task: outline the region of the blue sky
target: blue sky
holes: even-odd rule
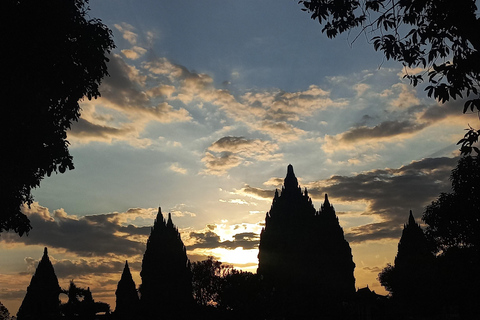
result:
[[[76,170],[44,179],[34,192],[35,202],[26,212],[32,221],[33,229],[27,238],[5,233],[0,238],[0,255],[9,258],[0,260],[0,300],[15,314],[36,265],[47,245],[61,285],[65,288],[71,278],[81,286],[90,286],[96,300],[114,304],[114,293],[124,262],[127,258],[138,286],[140,282],[139,273],[145,242],[159,206],[165,214],[170,211],[193,260],[203,259],[209,254],[245,270],[256,271],[258,236],[276,188],[281,188],[287,165],[292,164],[301,187],[307,187],[317,210],[327,192],[352,248],[358,287],[368,286],[380,293],[386,293],[376,279],[379,271],[393,260],[402,228],[411,209],[418,221],[425,207],[442,192],[450,191],[448,177],[458,154],[456,144],[469,124],[478,125],[478,117],[461,114],[463,101],[440,104],[426,97],[422,87],[414,88],[401,78],[405,72],[399,63],[387,61],[361,36],[352,44],[356,34],[342,35],[332,41],[321,33],[321,27],[293,0],[197,1],[162,1],[92,0],[90,16],[99,18],[112,29],[117,47],[110,57],[109,72],[101,87],[102,98],[82,103],[82,116],[68,134]]]

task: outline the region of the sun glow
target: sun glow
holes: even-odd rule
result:
[[[250,249],[246,250],[242,247],[238,247],[232,250],[221,248],[216,248],[211,251],[217,256],[220,258],[218,260],[225,264],[231,265],[237,269],[240,269],[245,271],[256,272],[258,261],[257,254],[258,256],[258,249]]]

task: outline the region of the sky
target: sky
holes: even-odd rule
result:
[[[100,87],[102,98],[81,101],[82,115],[67,134],[76,169],[45,178],[33,193],[36,202],[23,209],[34,227],[27,237],[4,232],[0,236],[0,301],[15,315],[46,246],[61,287],[66,288],[71,279],[80,287],[90,287],[95,300],[109,303],[115,309],[115,289],[127,259],[137,286],[142,283],[139,274],[146,241],[160,206],[164,215],[170,212],[186,246],[190,261],[202,260],[211,255],[242,270],[256,272],[259,236],[276,188],[281,188],[288,164],[292,164],[301,187],[307,189],[317,211],[327,192],[352,249],[357,287],[367,287],[381,294],[387,293],[377,280],[378,273],[389,263],[393,263],[402,229],[411,209],[419,224],[425,207],[441,193],[450,191],[449,176],[458,159],[458,142],[469,125],[478,126],[478,116],[462,113],[463,101],[448,102],[442,105],[427,97],[423,85],[415,88],[402,78],[406,71],[399,63],[385,60],[363,36],[354,32],[329,39],[321,33],[321,27],[293,0],[187,0],[171,1],[149,0],[91,0],[89,16],[101,19],[112,31],[117,48],[110,54],[109,74]],[[410,73],[425,72],[414,68]]]

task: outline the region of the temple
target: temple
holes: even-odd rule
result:
[[[345,238],[334,209],[326,194],[324,202],[319,211],[315,209],[306,189],[303,193],[293,170],[293,165],[288,165],[287,174],[280,194],[276,189],[270,211],[266,215],[264,228],[261,233],[258,258],[259,264],[257,272],[263,279],[273,293],[273,308],[292,318],[306,316],[301,314],[302,310],[311,309],[312,304],[319,306],[319,313],[327,314],[328,301],[340,301],[348,299],[355,291],[354,264],[350,247]],[[295,306],[296,310],[285,310],[286,306]]]
[[[20,320],[37,319],[56,319],[60,317],[59,296],[62,290],[61,289],[52,264],[49,258],[47,249],[45,246],[43,255],[39,263],[28,287],[27,292],[17,314],[17,318]]]
[[[139,305],[139,298],[135,283],[133,279],[128,265],[128,261],[126,261],[125,264],[120,281],[118,283],[117,288],[115,292],[116,298],[116,308],[114,314],[117,319],[132,319],[139,315],[140,310]]]
[[[145,316],[150,317],[161,314],[168,318],[174,315],[177,318],[182,318],[182,315],[187,313],[193,304],[190,263],[186,253],[186,249],[182,241],[178,230],[173,223],[169,212],[166,222],[159,207],[158,213],[150,234],[146,247],[142,262],[142,268],[140,275],[142,279],[142,283],[139,290],[141,295],[140,303]]]

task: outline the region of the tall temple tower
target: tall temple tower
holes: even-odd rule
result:
[[[280,195],[277,189],[270,210],[266,215],[265,226],[261,233],[258,257],[259,261],[258,272],[275,293],[278,305],[305,303],[311,305],[321,300],[331,299],[340,300],[346,298],[355,292],[354,265],[350,246],[345,238],[334,209],[325,194],[325,200],[320,210],[316,211],[306,189],[303,193],[294,174],[293,165],[288,165],[287,174]]]
[[[17,318],[20,320],[36,319],[41,320],[52,320],[60,318],[60,304],[59,295],[61,291],[53,266],[48,256],[47,248],[45,247],[43,256],[39,263],[28,287],[27,292],[17,314]]]
[[[148,239],[145,252],[142,263],[142,269],[140,275],[142,279],[142,283],[139,290],[141,295],[140,300],[142,309],[150,319],[160,318],[165,319],[181,319],[193,304],[190,263],[186,254],[186,248],[183,243],[177,228],[173,224],[170,212],[166,221],[165,221],[160,208]]]
[[[134,319],[139,313],[139,299],[135,283],[132,277],[129,266],[126,260],[122,275],[120,280],[118,283],[117,288],[115,293],[116,297],[116,302],[115,317],[118,319]]]

